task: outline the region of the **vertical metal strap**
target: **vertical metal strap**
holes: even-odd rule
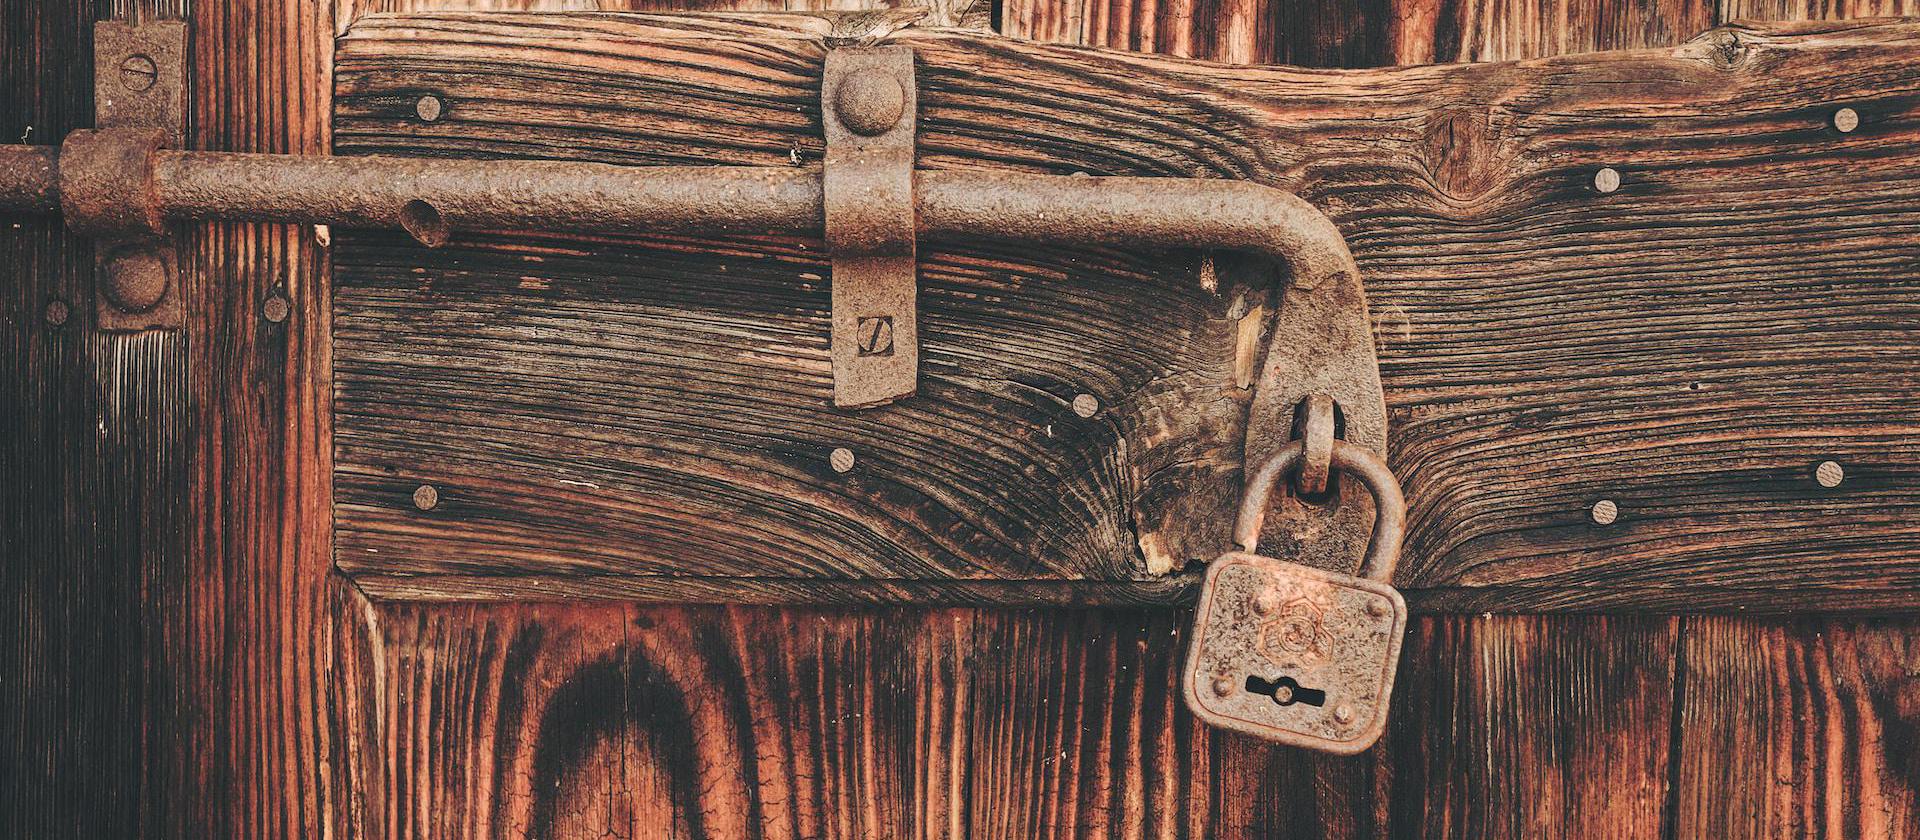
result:
[[[822,107],[826,147],[824,166],[825,240],[832,258],[832,321],[831,350],[835,405],[845,407],[876,406],[913,394],[917,386],[918,352],[914,154],[917,105],[912,50],[904,46],[832,49],[826,57],[822,89]]]
[[[185,142],[187,27],[182,21],[161,21],[138,24],[103,20],[95,25],[95,126],[102,130],[133,130],[100,135],[75,146],[71,167],[62,160],[63,198],[69,220],[90,218],[104,225],[88,231],[96,236],[97,326],[110,332],[181,328],[185,317],[177,250],[162,221],[151,190],[151,153],[158,148],[181,148]],[[115,216],[125,217],[122,224],[110,224]]]

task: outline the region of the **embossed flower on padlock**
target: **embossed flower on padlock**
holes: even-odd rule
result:
[[[1329,604],[1306,593],[1297,590],[1278,595],[1268,612],[1274,616],[1260,626],[1261,651],[1265,657],[1279,665],[1321,661],[1331,654],[1334,641],[1326,626],[1326,614]]]

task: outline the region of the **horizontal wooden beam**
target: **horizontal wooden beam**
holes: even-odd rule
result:
[[[1390,415],[1390,456],[1414,510],[1398,583],[1428,609],[1906,609],[1920,586],[1920,30],[1920,26],[1879,22],[1718,29],[1677,48],[1490,64],[1337,71],[1215,65],[939,31],[894,33],[918,52],[921,167],[1248,179],[1296,190],[1336,219],[1356,255],[1370,297]],[[921,249],[922,391],[910,401],[857,414],[831,409],[826,351],[828,270],[817,241],[789,238],[599,240],[522,234],[474,236],[429,253],[395,237],[356,234],[335,240],[336,564],[377,597],[490,598],[554,595],[716,600],[865,600],[944,590],[991,602],[1140,601],[1179,596],[1179,576],[1225,548],[1239,478],[1253,340],[1269,323],[1276,279],[1266,267],[1203,255],[935,242]],[[832,25],[811,20],[437,14],[364,18],[338,44],[335,152],[805,166],[819,161],[818,73]],[[422,123],[413,105],[429,91],[445,103],[444,117]],[[1826,460],[1842,469],[1834,487],[1815,478]],[[431,484],[440,502],[422,511],[412,497]],[[1841,107],[1860,117],[1851,132],[1834,127]],[[855,454],[851,471],[832,467],[834,449]],[[1603,499],[1618,513],[1603,525],[1591,511]]]

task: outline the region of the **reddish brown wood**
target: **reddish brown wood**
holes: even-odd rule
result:
[[[1429,606],[1514,609],[1910,607],[1919,448],[1908,429],[1920,342],[1905,259],[1920,241],[1907,197],[1920,78],[1907,26],[1727,31],[1673,50],[1413,70],[1333,72],[1219,67],[944,34],[901,34],[920,54],[923,167],[1238,177],[1294,186],[1334,215],[1359,257],[1377,322],[1395,465],[1415,509],[1399,583]],[[922,249],[923,391],[900,405],[854,415],[826,410],[824,261],[811,241],[479,237],[428,254],[397,237],[342,238],[338,283],[339,564],[386,595],[482,596],[589,590],[656,598],[675,577],[709,598],[724,579],[875,579],[932,593],[951,580],[1120,581],[1163,578],[1220,552],[1236,495],[1245,393],[1235,388],[1240,317],[1265,295],[1262,272],[1219,271],[1216,291],[1154,255],[955,244]],[[816,157],[817,36],[710,28],[665,48],[673,20],[582,19],[569,53],[544,50],[553,22],[441,15],[369,20],[342,42],[338,146],[343,153],[420,152],[766,164]],[[461,39],[479,39],[516,59],[479,72],[462,66]],[[445,119],[417,126],[409,104],[417,90],[438,90],[451,105]],[[1863,129],[1842,137],[1826,125],[1839,102],[1863,109]],[[725,69],[684,86],[658,84],[688,63]],[[1813,467],[1830,458],[1848,467],[1840,487],[1819,487]],[[443,503],[424,516],[409,500],[420,483],[436,485]],[[1623,187],[1603,196],[1588,186],[1602,165],[1621,173]],[[860,454],[854,473],[833,472],[827,454],[842,446]],[[1104,410],[1087,420],[1070,409],[1080,392],[1098,395]],[[1618,521],[1596,526],[1588,511],[1602,498],[1617,503]]]

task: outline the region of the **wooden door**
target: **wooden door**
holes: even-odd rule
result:
[[[930,96],[923,165],[1242,178],[1287,184],[1332,213],[1362,262],[1388,396],[1393,462],[1416,506],[1415,536],[1398,582],[1416,606],[1388,736],[1360,757],[1321,757],[1202,728],[1175,699],[1192,561],[1219,550],[1243,409],[1191,393],[1234,376],[1230,307],[1193,293],[1204,270],[1232,289],[1240,269],[1179,255],[998,250],[969,242],[927,258],[928,304],[958,356],[981,325],[1020,319],[972,378],[935,369],[927,409],[739,446],[737,473],[641,450],[648,420],[602,348],[725,370],[731,356],[652,346],[646,311],[702,304],[634,296],[673,278],[741,277],[713,335],[783,329],[802,358],[819,308],[819,250],[796,240],[478,238],[428,256],[382,234],[257,224],[199,225],[186,240],[186,329],[124,336],[93,328],[89,246],[46,216],[0,225],[6,334],[4,575],[11,598],[0,656],[0,825],[7,836],[1006,836],[1920,836],[1920,627],[1912,620],[1920,513],[1920,238],[1911,170],[1920,126],[1920,30],[1901,22],[1785,24],[1916,12],[1909,7],[1707,4],[1098,4],[1048,0],[936,9],[927,20],[964,31],[920,34],[903,12],[832,23],[642,19],[488,2],[89,4],[0,1],[0,140],[47,144],[90,121],[90,22],[106,15],[184,17],[193,27],[193,147],[307,154],[405,153],[738,162],[818,151],[805,116],[809,63],[831,38],[912,42]],[[801,364],[787,399],[700,428],[789,428],[822,381]],[[581,348],[572,388],[529,374],[483,382],[507,354],[554,359]],[[646,469],[681,502],[648,508],[579,486],[635,480]],[[838,485],[827,444],[851,434],[861,469]],[[1028,463],[1056,471],[1072,492],[1031,493]],[[738,508],[713,507],[714,485],[766,491]],[[413,110],[423,90],[447,97],[440,119]],[[1620,190],[1590,188],[1599,165],[1620,173]],[[1840,106],[1863,115],[1855,132],[1833,128]],[[474,63],[476,43],[523,59]],[[1094,298],[1090,273],[1129,291]]]

